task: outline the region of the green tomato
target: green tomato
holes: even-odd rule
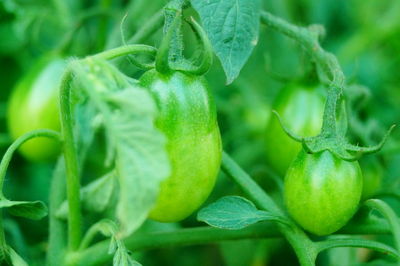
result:
[[[383,177],[384,174],[381,166],[376,158],[370,158],[365,157],[361,158],[360,163],[362,169],[363,175],[363,182],[362,199],[364,200],[368,199],[372,197],[381,189]]]
[[[221,139],[216,116],[216,107],[205,79],[200,76],[195,76],[177,72],[166,75],[150,70],[143,75],[140,80],[141,85],[150,90],[158,105],[159,112],[156,122],[157,128],[167,136],[167,150],[172,168],[172,172],[168,179],[162,183],[156,204],[148,216],[152,219],[163,222],[173,222],[182,220],[194,212],[207,198],[213,189],[219,169],[222,155]]]
[[[297,85],[291,85],[280,92],[272,108],[278,112],[285,126],[293,132],[301,136],[309,137],[317,135],[321,130],[325,101],[324,92],[322,88],[313,86],[309,87]],[[271,117],[266,128],[266,157],[269,164],[279,175],[284,176],[290,164],[301,149],[301,144],[293,140],[285,133],[276,117]]]
[[[41,58],[19,82],[10,97],[8,109],[7,120],[9,131],[11,136],[14,140],[27,132],[37,129],[51,129],[60,131],[58,91],[61,76],[67,64],[62,58],[51,56]],[[23,156],[32,161],[40,161],[49,160],[55,158],[60,150],[60,145],[55,140],[43,137],[39,137],[30,140],[23,144],[19,150]]]
[[[338,230],[348,222],[357,210],[362,192],[362,184],[363,180],[361,170],[358,162],[351,162],[345,161],[337,157],[327,150],[316,154],[308,154],[302,149],[289,168],[284,181],[284,197],[285,203],[290,214],[296,222],[306,230],[317,235],[328,235]]]

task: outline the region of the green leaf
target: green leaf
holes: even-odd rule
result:
[[[82,99],[78,99],[83,95],[77,95],[79,90],[74,90],[72,94],[76,99],[72,99],[80,104],[75,104],[74,117],[75,120],[74,135],[75,136],[77,145],[79,148],[78,154],[81,167],[84,163],[89,149],[93,142],[96,131],[98,128],[96,122],[96,111],[93,105],[88,102],[82,101]]]
[[[226,196],[213,203],[206,207],[200,210],[197,216],[197,219],[206,223],[214,227],[225,229],[236,230],[241,229],[258,222],[268,220],[278,220],[278,217],[274,216],[267,212],[258,210],[252,202],[242,197],[236,196]]]
[[[89,184],[82,189],[82,197],[84,200],[84,209],[95,212],[101,212],[105,210],[109,203],[112,195],[112,193],[115,187],[115,178],[116,180],[115,172],[111,171],[113,172],[108,173],[102,177]]]
[[[76,66],[76,77],[77,85],[86,92],[88,99],[96,108],[98,114],[101,118],[101,125],[105,131],[108,162],[114,162],[119,188],[119,192],[116,213],[120,226],[120,236],[125,236],[130,234],[144,222],[157,197],[161,181],[168,177],[170,172],[169,160],[166,150],[166,138],[155,126],[155,118],[157,114],[157,109],[154,100],[148,91],[142,88],[134,81],[125,76],[116,68],[104,60],[93,58],[88,58]]]
[[[227,77],[227,83],[230,83],[238,76],[240,71],[250,56],[253,49],[258,41],[259,30],[260,4],[260,0],[191,0],[192,5],[199,14],[204,28],[209,38],[215,52],[221,62]]]
[[[114,221],[107,219],[105,219],[98,222],[91,227],[87,232],[81,243],[80,250],[83,250],[89,247],[89,246],[94,239],[96,234],[100,233],[106,237],[110,237],[110,242],[108,252],[110,254],[114,253],[113,261],[113,265],[118,266],[135,266],[142,265],[135,261],[131,258],[129,250],[127,250],[122,240],[116,237],[117,232],[118,228]]]
[[[169,176],[169,161],[165,149],[165,140],[164,136],[153,128],[153,124],[150,119],[146,122],[135,116],[129,116],[115,115],[109,125],[112,129],[112,136],[114,139],[116,154],[116,167],[119,179],[119,199],[117,209],[117,216],[121,224],[121,229],[124,234],[129,234],[139,227],[145,220],[149,211],[154,204],[158,194],[160,182]]]
[[[89,247],[89,246],[93,241],[96,235],[100,233],[101,234],[106,237],[112,238],[111,239],[111,240],[109,248],[109,252],[110,254],[115,252],[118,247],[119,242],[115,239],[115,234],[117,233],[118,229],[118,228],[114,221],[107,219],[103,219],[91,226],[87,231],[84,237],[81,242],[80,249],[81,250],[83,250]]]
[[[11,261],[11,264],[14,266],[28,266],[28,264],[10,247],[8,247],[8,255]]]
[[[26,201],[11,201],[4,199],[3,198],[0,202],[0,208],[7,208],[8,212],[13,215],[16,216],[22,217],[34,220],[39,220],[46,216],[47,216],[48,212],[47,208],[43,202],[39,201],[32,201],[34,202]]]
[[[111,199],[112,194],[114,190],[115,186],[116,175],[114,171],[112,171],[95,180],[87,185],[81,189],[80,197],[81,197],[82,206],[86,211],[95,212],[99,213],[104,211],[109,204]],[[68,206],[68,202],[64,201],[59,208],[56,214],[58,218],[66,219],[68,214],[69,207]]]

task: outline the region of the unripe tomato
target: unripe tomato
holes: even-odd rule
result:
[[[345,225],[354,214],[358,207],[362,191],[362,184],[363,180],[359,164],[358,162],[349,162],[338,158],[329,151],[325,151],[315,154],[308,154],[302,149],[289,168],[284,181],[284,195],[285,203],[290,214],[298,224],[308,231],[317,235],[327,235],[336,231]]]
[[[24,134],[32,130],[45,128],[60,131],[58,91],[61,77],[66,65],[64,60],[58,57],[49,56],[39,60],[19,82],[10,97],[7,118],[8,127],[12,138],[15,139]],[[29,160],[38,161],[48,160],[54,158],[59,153],[60,147],[59,143],[52,139],[42,137],[29,140],[20,147],[21,154]]]
[[[322,88],[314,86],[296,85],[291,85],[280,92],[272,108],[278,112],[285,126],[293,132],[300,136],[309,137],[317,135],[321,129],[325,102],[324,92]],[[301,149],[301,144],[293,140],[285,133],[276,117],[271,117],[266,128],[266,155],[269,165],[283,177],[290,164]]]
[[[142,86],[150,90],[157,102],[159,112],[156,122],[158,129],[165,134],[168,140],[167,149],[172,169],[170,177],[162,183],[156,204],[149,215],[151,219],[164,222],[174,222],[184,219],[196,210],[206,199],[213,189],[220,166],[222,151],[220,134],[216,116],[216,107],[205,79],[200,76],[195,76],[176,71],[166,75],[151,69],[141,77],[140,82]]]

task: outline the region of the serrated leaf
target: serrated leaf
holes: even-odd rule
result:
[[[115,172],[111,172],[89,184],[82,189],[82,197],[84,204],[84,209],[95,212],[101,212],[105,210],[110,201],[115,185],[115,178],[116,180]]]
[[[34,220],[39,220],[46,216],[47,216],[48,212],[47,208],[43,202],[39,201],[12,201],[4,199],[3,198],[0,202],[0,208],[7,208],[7,211],[12,215],[26,218]]]
[[[122,240],[117,238],[116,236],[118,229],[117,225],[113,220],[105,219],[98,222],[91,227],[87,232],[81,243],[80,250],[83,250],[89,247],[90,243],[95,239],[96,234],[100,233],[106,237],[110,237],[110,242],[108,250],[109,255],[114,253],[113,261],[113,265],[118,266],[136,266],[140,264],[131,258],[129,249],[127,250]]]
[[[148,91],[142,88],[106,61],[96,58],[77,63],[75,70],[77,79],[80,83],[82,88],[96,107],[98,114],[102,116],[102,126],[105,130],[107,153],[107,161],[114,161],[116,173],[118,177],[119,191],[116,213],[120,226],[119,237],[129,235],[143,223],[156,199],[161,181],[168,177],[170,169],[168,156],[166,150],[166,138],[155,126],[154,122],[157,114],[156,104]]]
[[[95,120],[96,115],[95,110],[93,105],[89,103],[82,104],[77,104],[74,111],[75,115],[74,116],[75,120],[74,135],[76,139],[77,145],[79,148],[78,157],[79,155],[79,161],[82,165],[84,163],[87,155],[88,150],[93,142],[97,127],[95,123],[96,119]],[[76,89],[72,91],[77,91]]]
[[[101,234],[106,237],[111,239],[109,246],[109,254],[111,254],[115,252],[119,244],[123,245],[123,243],[119,243],[115,236],[118,230],[118,228],[115,222],[109,219],[104,219],[100,221],[91,226],[86,233],[82,241],[79,250],[83,250],[89,247],[92,242],[97,234]]]
[[[114,190],[116,177],[114,171],[112,171],[95,180],[87,185],[81,189],[80,198],[81,198],[82,206],[85,211],[96,212],[100,213],[104,211],[110,202],[112,194]],[[67,218],[69,208],[68,206],[68,202],[64,201],[59,208],[56,213],[57,217],[64,219]]]
[[[258,41],[259,30],[260,4],[260,0],[191,0],[192,5],[199,14],[204,28],[216,54],[220,60],[226,74],[228,84],[232,82],[239,74],[240,71],[250,56],[253,49]]]
[[[235,230],[241,229],[258,222],[268,220],[276,218],[266,211],[262,211],[258,210],[252,202],[242,197],[236,196],[226,196],[213,203],[206,207],[200,210],[197,216],[197,220],[205,222],[214,227],[226,229]]]
[[[161,181],[169,176],[169,161],[165,149],[165,145],[166,141],[164,136],[153,128],[153,124],[150,119],[146,122],[137,118],[133,118],[126,116],[117,115],[112,119],[113,135],[116,144],[115,148],[116,152],[116,168],[118,173],[120,188],[119,198],[117,208],[117,216],[121,224],[121,230],[124,235],[128,235],[141,225],[146,218],[149,211],[155,202]]]

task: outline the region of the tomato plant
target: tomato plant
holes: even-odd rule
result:
[[[400,146],[399,133],[387,127],[399,120],[398,74],[400,46],[398,41],[400,2],[392,0],[359,8],[360,0],[338,1],[333,5],[325,1],[235,0],[151,0],[126,0],[79,1],[8,0],[0,2],[0,66],[3,87],[0,94],[0,146],[4,153],[0,166],[0,265],[84,265],[234,265],[391,265],[400,262],[399,180]],[[349,248],[364,248],[369,256],[357,256]],[[27,160],[13,157],[18,150]],[[372,19],[359,20],[366,14]]]
[[[360,167],[357,162],[348,162],[336,157],[330,151],[325,151],[319,154],[308,154],[304,151],[301,151],[291,165],[285,177],[284,188],[285,203],[291,216],[305,229],[317,235],[325,235],[333,233],[345,225],[357,210],[362,191],[362,176]]]
[[[324,94],[320,87],[300,84],[292,84],[279,93],[273,107],[281,117],[286,126],[296,134],[308,137],[314,136],[318,134],[322,125],[322,119],[325,102]],[[277,119],[274,117],[269,119],[266,129],[266,155],[268,162],[277,172],[283,176],[291,163],[301,148],[301,144],[293,140],[285,133]]]
[[[156,204],[150,214],[150,218],[160,221],[169,222],[182,220],[195,211],[205,200],[213,189],[220,166],[221,156],[221,141],[216,116],[215,104],[206,80],[200,76],[190,75],[177,71],[170,74],[162,74],[153,69],[141,76],[141,83],[144,87],[149,89],[156,99],[159,111],[156,123],[158,128],[165,134],[168,140],[167,149],[172,169],[171,176],[162,183]]]
[[[31,67],[30,72],[25,75],[14,89],[10,97],[7,117],[8,127],[12,138],[15,139],[32,130],[45,128],[56,130],[60,130],[58,99],[58,89],[61,77],[66,65],[65,59],[52,55],[48,55],[41,59]],[[20,147],[21,154],[29,160],[40,161],[54,159],[60,150],[60,145],[56,141],[46,138],[36,138],[27,142]]]

